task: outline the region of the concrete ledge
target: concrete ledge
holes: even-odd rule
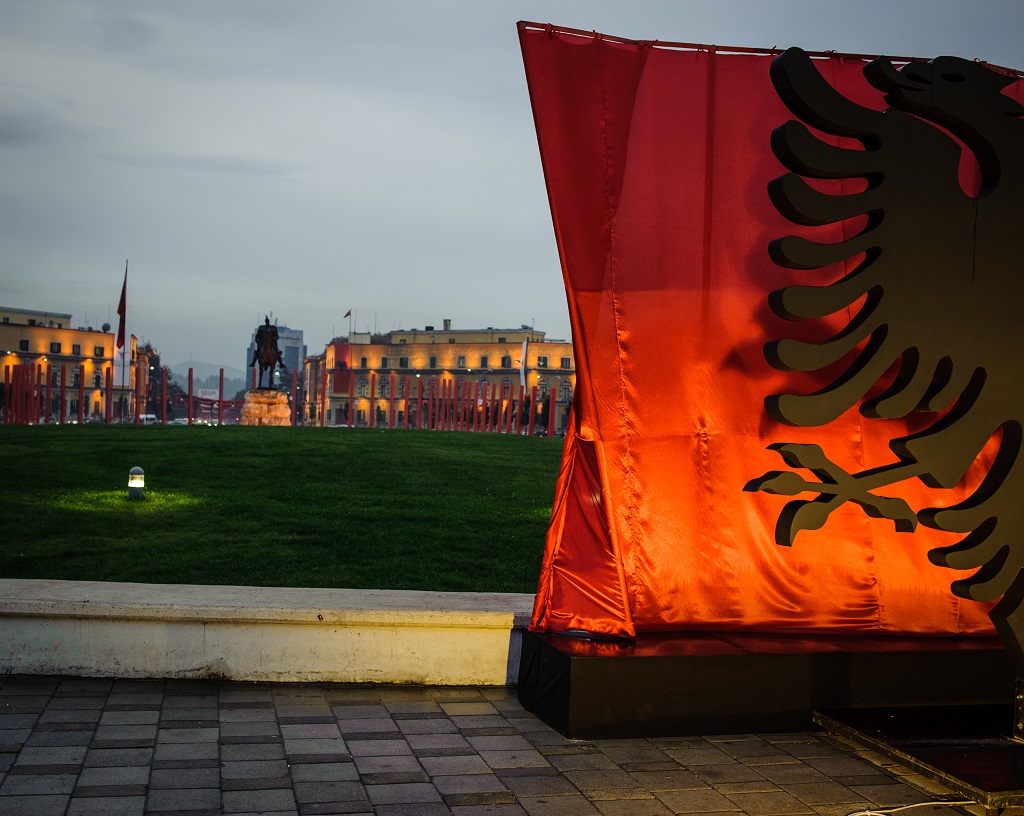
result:
[[[414,683],[444,685],[503,685],[516,683],[522,630],[529,622],[533,595],[330,589],[309,589],[147,584],[0,579],[0,672],[136,678],[162,677],[252,680]]]

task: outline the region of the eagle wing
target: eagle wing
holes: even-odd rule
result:
[[[971,290],[972,200],[959,188],[960,147],[946,133],[915,117],[894,109],[881,112],[857,105],[832,88],[803,51],[791,48],[772,61],[771,77],[783,101],[802,121],[789,121],[772,133],[772,150],[790,172],[770,183],[769,194],[777,209],[792,222],[812,227],[841,224],[847,237],[835,244],[796,234],[773,241],[769,250],[776,264],[796,269],[819,270],[841,262],[856,264],[851,272],[832,284],[790,286],[769,296],[775,313],[790,320],[815,319],[859,305],[838,334],[818,344],[786,339],[769,344],[765,352],[772,365],[784,370],[818,371],[852,354],[854,359],[841,375],[820,391],[805,395],[783,394],[768,398],[768,413],[781,422],[802,426],[827,424],[858,403],[898,360],[898,374],[881,396],[863,404],[860,411],[871,417],[900,417],[920,407],[936,410],[946,407],[967,389],[976,363],[959,355],[949,335]],[[844,188],[860,187],[855,193],[826,194],[806,179],[840,179]],[[818,137],[807,124],[827,135]]]

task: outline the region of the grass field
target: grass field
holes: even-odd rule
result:
[[[75,426],[0,427],[0,487],[2,494],[1,577],[170,583],[516,592],[534,592],[561,451],[561,440],[497,435],[314,428]],[[146,471],[146,500],[127,501],[127,474],[134,465]]]

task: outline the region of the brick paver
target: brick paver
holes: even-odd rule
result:
[[[861,810],[956,798],[941,787],[886,762],[873,763],[871,754],[821,733],[579,741],[566,739],[520,707],[513,689],[249,683],[213,681],[133,680],[9,676],[0,678],[0,814],[52,816],[209,816],[216,814],[427,816],[662,816],[666,814],[746,814],[750,816],[840,816]],[[971,813],[954,805],[920,809],[931,814]]]

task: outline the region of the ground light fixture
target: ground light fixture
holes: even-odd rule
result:
[[[140,500],[144,499],[145,489],[145,475],[142,467],[134,467],[129,471],[128,490],[128,500]]]

